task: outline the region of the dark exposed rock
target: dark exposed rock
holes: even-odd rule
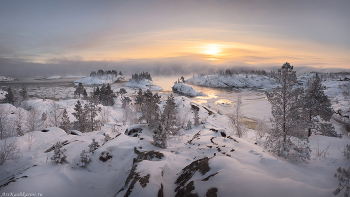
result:
[[[101,154],[99,158],[99,160],[103,161],[104,162],[105,162],[113,157],[108,151],[105,151],[101,152]]]
[[[138,155],[137,157],[133,159],[133,164],[130,172],[125,182],[125,185],[120,189],[116,195],[122,191],[126,190],[127,189],[126,195],[125,193],[124,197],[128,197],[131,193],[134,186],[138,181],[142,187],[145,188],[149,182],[150,174],[148,174],[142,178],[138,172],[136,172],[137,167],[138,163],[144,160],[148,160],[151,161],[156,159],[159,160],[163,158],[165,156],[161,153],[156,151],[148,151],[140,152],[135,146],[134,148],[134,152]]]
[[[220,133],[222,137],[226,137],[226,133],[222,131]]]
[[[164,197],[163,188],[163,184],[161,184],[161,188],[159,189],[157,197]]]
[[[175,183],[177,186],[175,190],[176,193],[177,191],[176,197],[185,196],[199,196],[196,194],[192,194],[191,191],[194,190],[194,185],[193,181],[192,181],[186,185],[185,184],[191,179],[194,174],[198,171],[203,175],[210,170],[209,163],[209,159],[210,158],[207,157],[194,161],[190,164],[184,168],[182,170],[180,175],[177,179]]]
[[[191,109],[194,110],[199,111],[200,110],[197,104],[191,102]]]
[[[209,109],[204,106],[201,106],[206,110],[207,110],[209,116],[213,114],[215,113],[213,111]]]
[[[216,188],[213,188],[209,189],[206,193],[206,197],[217,197],[217,195],[218,189]]]
[[[141,133],[143,129],[141,128],[131,128],[133,129],[128,130],[130,129],[126,129],[125,134],[133,137],[138,137],[140,133]]]
[[[204,181],[208,181],[209,179],[219,173],[217,172],[213,174],[212,174],[207,177],[201,180]]]

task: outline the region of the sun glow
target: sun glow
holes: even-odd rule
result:
[[[204,48],[204,52],[203,53],[210,55],[216,55],[221,52],[221,50],[219,46],[213,45],[209,45],[211,46],[208,46]]]

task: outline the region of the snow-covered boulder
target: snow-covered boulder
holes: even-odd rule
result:
[[[110,83],[110,84],[115,82],[122,81],[124,80],[124,76],[118,75],[117,76],[110,74],[106,74],[106,75],[90,77],[87,77],[74,81],[74,83],[82,83],[84,85],[98,85]]]
[[[172,88],[173,92],[176,93],[192,97],[201,96],[207,96],[207,95],[200,92],[196,90],[192,87],[186,84],[182,83],[176,83]]]
[[[144,89],[142,90],[149,89],[153,91],[160,91],[164,89],[162,88],[161,87],[156,85],[153,81],[147,79],[143,79],[138,81],[134,80],[131,80],[125,84],[126,87],[139,88]]]

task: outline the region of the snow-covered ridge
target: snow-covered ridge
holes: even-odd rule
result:
[[[177,93],[192,97],[201,96],[207,96],[207,95],[196,90],[192,87],[186,84],[182,83],[176,83],[172,88],[173,92],[176,93]]]
[[[224,87],[245,88],[253,88],[266,89],[270,89],[276,86],[276,84],[275,80],[266,76],[249,74],[248,75],[244,74],[239,74],[235,75],[200,75],[186,80],[186,83],[196,85],[210,87]]]
[[[74,83],[82,83],[84,85],[99,85],[103,84],[112,83],[125,80],[124,79],[124,76],[118,75],[116,76],[112,74],[106,74],[101,76],[87,77],[74,81]]]
[[[12,81],[16,79],[14,78],[13,78],[5,76],[0,76],[0,81]]]
[[[159,91],[163,90],[163,88],[159,86],[158,86],[152,81],[147,79],[143,79],[138,81],[134,80],[131,79],[130,81],[125,84],[126,87],[139,88],[144,89],[142,90],[149,89],[153,91]]]

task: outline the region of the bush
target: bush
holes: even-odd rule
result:
[[[59,142],[55,144],[54,155],[51,157],[51,161],[54,163],[59,163],[61,164],[66,163],[70,163],[67,161],[67,157],[64,152],[66,151],[66,149],[62,149],[61,150],[62,146],[61,142]]]

